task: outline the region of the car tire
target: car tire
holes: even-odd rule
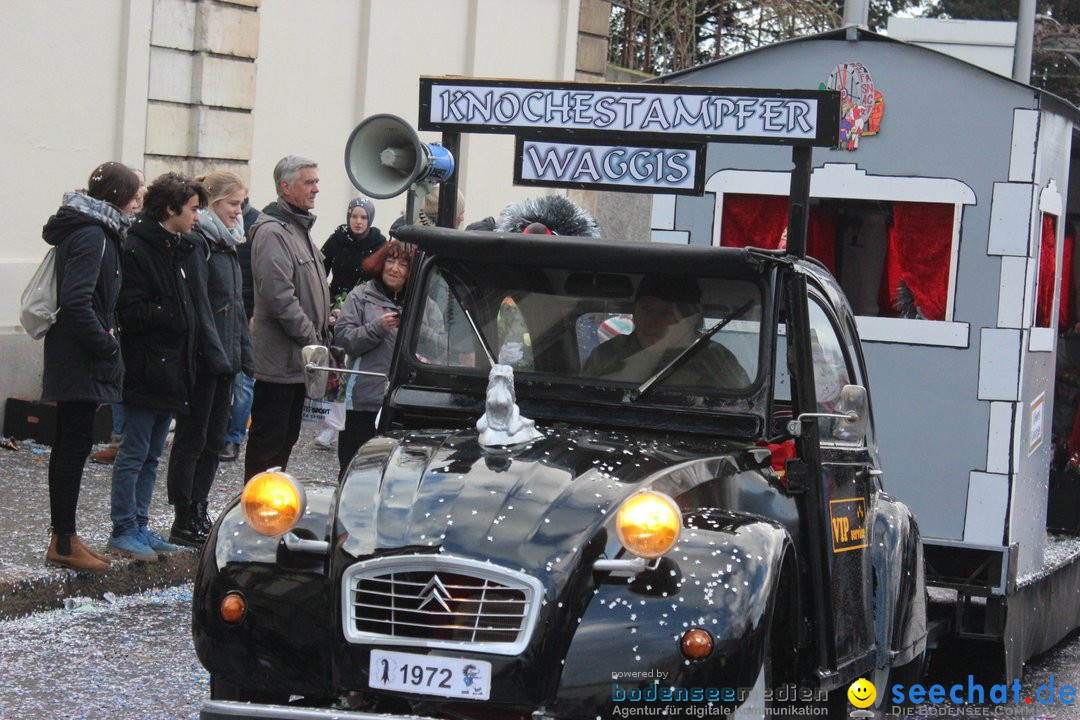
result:
[[[886,704],[886,698],[892,696],[888,689],[897,684],[908,687],[921,681],[927,669],[928,650],[925,650],[907,663],[891,668],[888,677],[885,687],[882,692],[883,699],[880,705],[883,710],[890,709],[893,704],[890,700]],[[916,706],[908,700],[898,706],[902,708],[912,708]]]
[[[288,703],[290,695],[286,694],[256,690],[234,683],[226,681],[219,676],[212,674],[210,680],[210,696],[212,700],[220,700],[284,705]]]
[[[736,712],[736,716],[741,720],[745,719],[754,720],[764,720],[772,714],[772,709],[774,704],[772,700],[766,701],[762,695],[759,707],[749,708],[747,702],[740,706]],[[772,673],[771,650],[767,649],[765,655],[761,672],[758,678],[763,678],[761,690],[766,690],[771,688],[772,678]]]

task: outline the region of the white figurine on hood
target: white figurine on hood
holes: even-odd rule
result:
[[[534,421],[522,416],[516,402],[512,366],[504,364],[494,364],[489,374],[489,383],[487,391],[485,412],[476,423],[476,427],[479,432],[479,443],[483,446],[499,446],[521,444],[544,436],[535,427]]]

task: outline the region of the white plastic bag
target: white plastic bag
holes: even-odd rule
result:
[[[343,430],[345,426],[346,409],[344,402],[336,402],[328,400],[318,400],[307,398],[303,407],[302,422],[339,431]]]
[[[325,417],[323,422],[326,427],[339,432],[345,430],[346,412],[346,406],[345,402],[330,402],[330,411]]]
[[[58,304],[58,293],[56,271],[56,246],[50,248],[34,273],[21,296],[20,322],[28,334],[34,339],[42,339],[55,322],[59,311]]]

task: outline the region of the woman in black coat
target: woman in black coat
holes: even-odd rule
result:
[[[86,189],[65,193],[61,206],[43,227],[43,240],[55,248],[59,314],[44,339],[43,401],[56,403],[56,422],[48,474],[52,535],[45,561],[78,570],[105,571],[109,566],[107,560],[83,545],[76,533],[76,513],[83,469],[93,444],[93,423],[98,404],[119,402],[124,369],[117,332],[116,305],[121,283],[121,251],[141,184],[135,172],[120,163],[108,162],[97,167],[91,174]]]
[[[208,208],[199,213],[199,220],[191,237],[196,246],[186,265],[187,278],[199,317],[199,336],[195,381],[188,415],[177,418],[167,475],[168,501],[174,506],[175,518],[168,538],[171,543],[201,548],[212,524],[207,511],[207,498],[216,474],[224,446],[234,379],[242,369],[248,376],[254,372],[249,332],[243,304],[243,282],[236,249],[246,241],[240,213],[248,190],[239,175],[225,171],[215,171],[201,180],[208,195]]]
[[[339,307],[348,293],[357,285],[370,279],[362,270],[362,263],[387,241],[378,228],[373,227],[375,209],[371,201],[363,197],[357,197],[348,204],[346,224],[339,225],[321,249],[325,258],[325,268],[329,281],[331,297],[334,307]]]

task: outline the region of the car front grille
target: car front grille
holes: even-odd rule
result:
[[[516,654],[527,645],[543,593],[541,585],[535,579],[482,562],[442,556],[406,556],[384,558],[357,564],[347,569],[344,581],[345,635],[351,642],[436,647],[463,647],[500,654]]]

